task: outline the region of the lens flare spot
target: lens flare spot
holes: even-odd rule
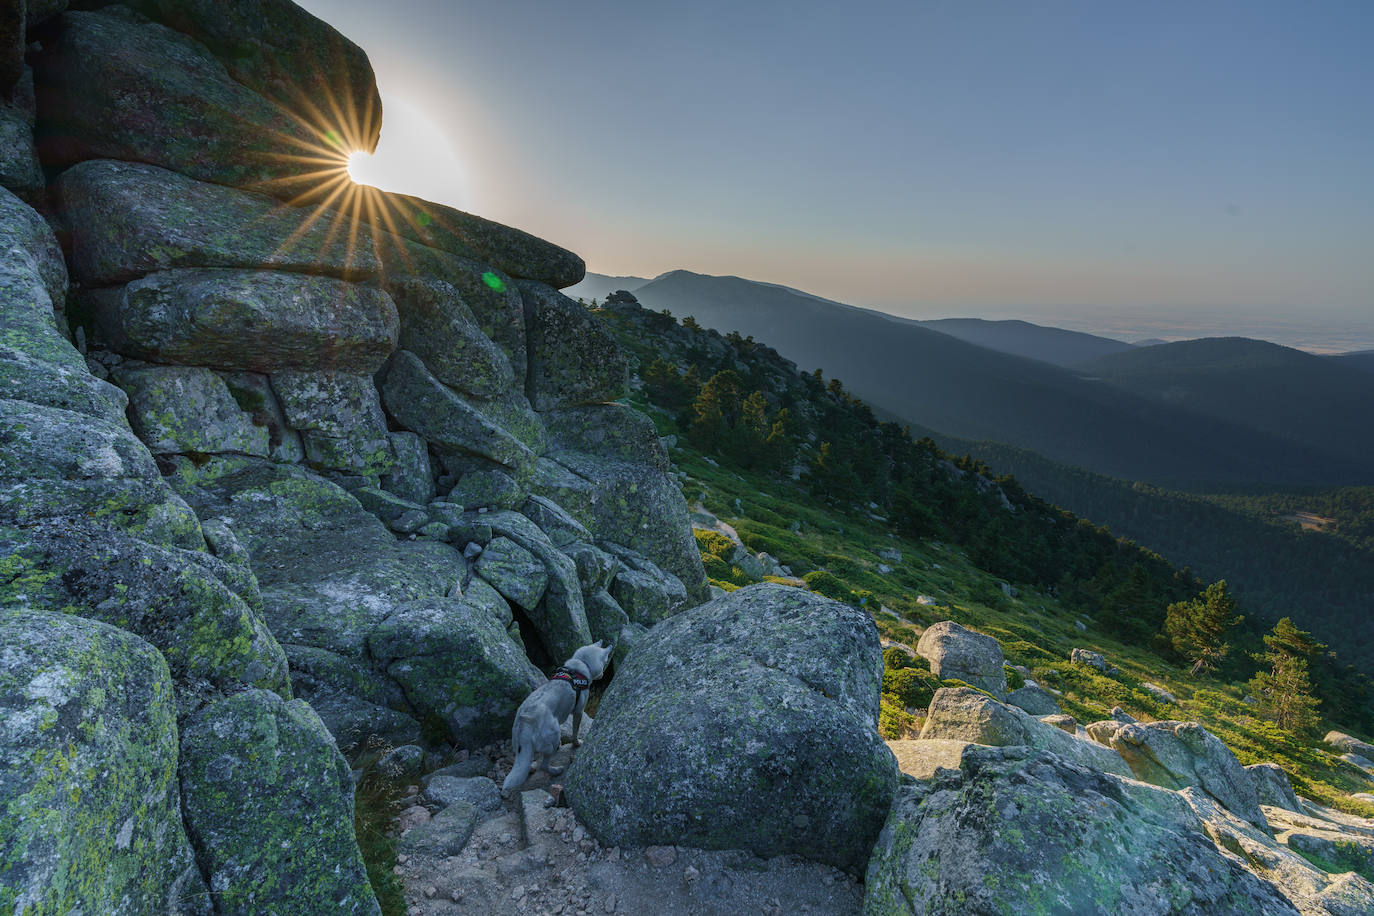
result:
[[[431,215],[424,211],[417,211],[416,220],[421,227],[427,226],[431,223],[432,219]]]
[[[341,135],[335,130],[332,129],[325,132],[324,137],[327,143],[336,148],[343,148],[343,141]]]
[[[506,290],[506,285],[502,278],[493,272],[489,271],[482,274],[482,281],[492,289],[498,292],[502,292]]]

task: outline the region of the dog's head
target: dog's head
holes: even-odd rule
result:
[[[613,651],[614,646],[603,646],[604,640],[579,648],[574,654],[573,659],[585,665],[592,680],[600,678],[604,672]]]

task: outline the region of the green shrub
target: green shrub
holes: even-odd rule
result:
[[[810,590],[827,597],[850,604],[857,604],[857,598],[849,588],[839,579],[830,573],[820,570],[816,570],[806,574],[802,579]]]
[[[889,740],[896,740],[908,737],[914,737],[918,730],[916,717],[909,713],[895,700],[887,695],[882,695],[880,702],[880,712],[878,730],[882,737]]]
[[[904,649],[896,646],[892,646],[883,650],[884,669],[898,670],[911,667],[914,657]]]
[[[741,586],[725,580],[719,580],[708,577],[708,584],[718,587],[727,592],[738,590]]]
[[[1025,679],[1023,675],[1009,664],[1004,664],[1004,671],[1007,683],[1008,690],[1015,690],[1025,686]]]
[[[925,708],[929,706],[935,691],[942,686],[941,681],[928,671],[915,667],[906,667],[898,669],[884,670],[882,685],[883,694],[893,697],[905,707],[916,708]]]
[[[736,545],[729,537],[721,532],[698,529],[694,529],[693,533],[698,545],[698,549],[704,556],[708,555],[727,560],[733,555]]]

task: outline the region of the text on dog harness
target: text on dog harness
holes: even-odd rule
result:
[[[561,665],[552,676],[550,680],[563,680],[567,682],[578,692],[589,689],[592,680],[586,675]]]

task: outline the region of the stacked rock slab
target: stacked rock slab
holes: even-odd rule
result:
[[[340,748],[362,749],[373,735],[411,745],[446,728],[450,742],[474,746],[502,736],[519,701],[542,677],[521,649],[555,663],[598,636],[623,646],[706,592],[684,507],[651,424],[611,401],[625,392],[626,360],[592,315],[556,291],[583,278],[581,258],[526,233],[419,199],[350,188],[344,166],[349,152],[375,146],[381,105],[365,54],[289,0],[88,0],[29,4],[0,22],[0,183],[23,198],[0,191],[0,433],[0,607],[21,634],[61,611],[88,628],[71,639],[110,655],[108,670],[168,699],[169,714],[118,733],[83,738],[161,786],[170,766],[181,794],[159,794],[133,826],[72,833],[68,846],[5,845],[1,871],[24,876],[19,900],[43,900],[49,884],[80,910],[196,912],[208,902],[221,912],[376,912],[351,828],[351,793]],[[101,684],[70,660],[72,689],[32,688],[24,704],[59,706]],[[30,787],[4,784],[5,818],[33,800]],[[53,215],[68,244],[65,258],[51,229],[25,199]],[[62,645],[37,639],[33,650],[61,662]],[[66,879],[81,874],[133,875],[129,882]],[[128,800],[111,796],[109,818],[126,811]]]

